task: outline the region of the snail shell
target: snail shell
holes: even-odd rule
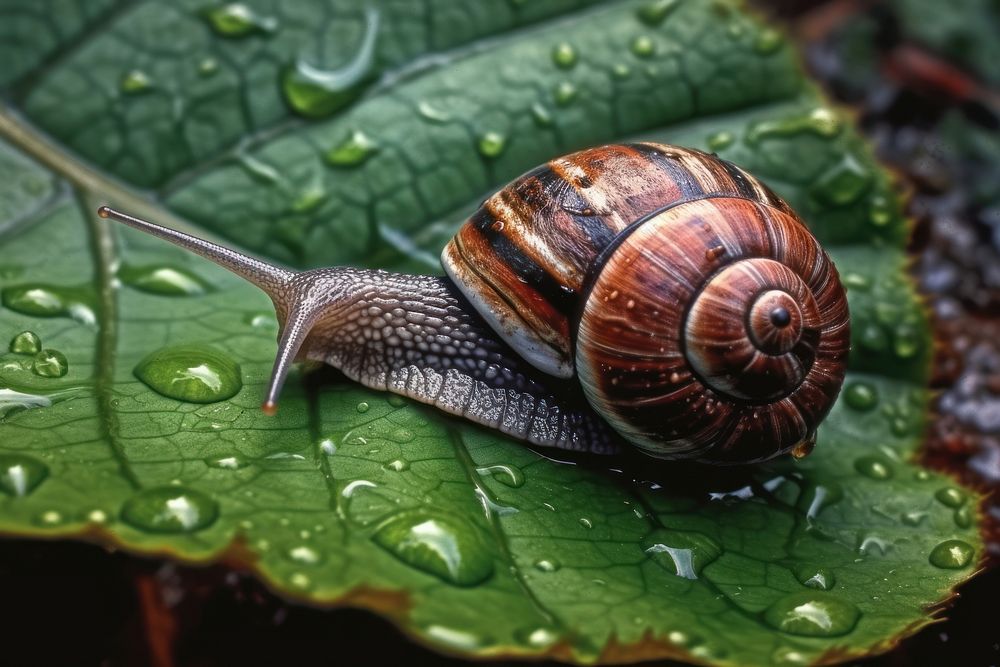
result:
[[[731,163],[695,150],[656,144],[609,145],[568,155],[529,172],[488,199],[446,246],[441,260],[448,275],[489,324],[519,354],[542,371],[564,378],[576,374],[591,405],[627,440],[655,457],[740,462],[768,459],[809,439],[836,399],[843,380],[849,346],[849,321],[846,297],[832,262],[796,214],[760,181]]]
[[[341,267],[294,272],[224,247],[102,207],[98,213],[187,248],[248,279],[272,297],[281,327],[278,352],[263,408],[271,414],[292,361],[303,358],[324,361],[367,386],[400,393],[536,444],[602,453],[617,452],[623,439],[653,457],[739,464],[767,459],[810,443],[817,426],[833,405],[843,381],[849,345],[849,319],[845,293],[832,262],[794,212],[757,179],[732,164],[699,151],[651,143],[602,146],[561,157],[531,171],[497,192],[464,224],[442,252],[447,279]]]

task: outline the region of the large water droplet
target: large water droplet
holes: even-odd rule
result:
[[[24,393],[5,388],[0,389],[0,418],[4,418],[11,412],[15,410],[48,407],[52,405],[52,399],[46,396]]]
[[[642,542],[643,549],[658,564],[678,576],[689,579],[696,579],[705,566],[716,560],[722,553],[722,547],[707,535],[698,532],[657,529],[645,537]]]
[[[854,468],[860,473],[872,479],[883,481],[892,478],[893,474],[893,470],[891,464],[885,458],[878,456],[867,456],[857,458],[854,462]]]
[[[801,566],[795,569],[795,575],[799,582],[803,585],[810,588],[827,591],[833,588],[836,581],[834,573],[830,570],[824,567],[808,566]]]
[[[657,26],[663,22],[666,18],[679,4],[680,0],[653,0],[640,7],[637,11],[637,17],[644,23],[651,26]]]
[[[37,376],[54,378],[66,376],[68,370],[68,362],[64,354],[56,350],[50,349],[44,349],[35,355],[32,365],[32,370]]]
[[[197,403],[211,403],[227,399],[239,392],[242,387],[241,371],[239,365],[222,352],[202,346],[189,345],[163,348],[152,353],[142,360],[134,369],[135,376],[156,392],[173,399]]]
[[[494,479],[503,484],[510,487],[515,488],[521,487],[525,481],[524,473],[516,466],[504,464],[498,464],[477,468],[477,473],[481,475],[491,475]]]
[[[817,520],[823,510],[841,501],[844,496],[842,488],[839,484],[832,482],[831,483],[810,485],[806,488],[799,501],[801,507],[805,508],[807,524],[810,529],[815,528]]]
[[[971,527],[973,520],[972,512],[968,506],[962,507],[955,510],[953,514],[953,519],[956,525],[960,528],[967,528]]]
[[[21,454],[12,453],[8,454],[0,454],[0,491],[12,496],[20,497],[28,495],[38,487],[49,474],[49,469],[45,464],[32,457]]]
[[[234,2],[206,10],[203,14],[208,23],[217,34],[226,37],[242,37],[257,33],[271,33],[277,29],[278,23],[275,18],[262,16],[256,13],[253,9],[242,3]]]
[[[835,206],[846,206],[858,200],[869,188],[871,181],[871,171],[857,160],[853,155],[847,154],[840,162],[821,175],[811,191],[817,198],[826,203]]]
[[[960,507],[966,502],[967,498],[966,493],[955,487],[944,487],[935,492],[935,498],[940,502],[950,508],[956,508]]]
[[[792,593],[771,604],[764,612],[764,620],[770,626],[780,631],[795,635],[817,637],[829,637],[845,635],[854,628],[860,616],[860,612],[854,604],[832,594],[817,592]]]
[[[144,71],[137,69],[133,69],[124,73],[119,82],[119,86],[122,92],[131,95],[135,95],[149,91],[154,87],[151,78]]]
[[[0,294],[3,304],[10,309],[23,314],[39,317],[47,317],[68,316],[84,324],[92,325],[96,322],[92,302],[92,291],[84,287],[64,287],[40,283],[5,287]]]
[[[372,539],[380,546],[403,562],[457,586],[473,586],[490,577],[494,570],[493,554],[480,530],[461,518],[442,515],[432,515],[422,512],[404,512],[392,518],[379,527]]]
[[[363,132],[355,129],[344,141],[326,153],[325,159],[328,164],[339,167],[353,167],[361,164],[378,152],[379,148],[376,142]]]
[[[566,42],[562,42],[554,47],[551,54],[554,64],[559,67],[565,69],[570,69],[576,64],[577,58],[577,54],[573,46]]]
[[[31,331],[22,331],[14,336],[11,340],[9,346],[9,351],[18,354],[37,354],[41,349],[41,339],[37,334]]]
[[[198,531],[210,525],[218,518],[218,504],[210,497],[198,491],[177,486],[167,486],[142,490],[125,502],[121,512],[122,520],[143,531],[159,533],[177,533]]]
[[[356,99],[375,76],[375,49],[380,14],[370,7],[366,12],[365,32],[360,45],[353,59],[342,67],[334,70],[325,70],[314,66],[299,58],[293,67],[286,70],[282,80],[283,93],[290,107],[301,115],[312,118],[327,116],[348,105]]]
[[[844,390],[844,399],[846,404],[850,407],[856,410],[865,412],[874,409],[878,404],[879,399],[877,389],[874,385],[866,382],[850,382]]]
[[[499,156],[503,151],[506,146],[506,138],[501,134],[494,131],[488,131],[480,135],[477,146],[480,154],[488,158],[494,158]]]
[[[811,133],[826,139],[837,137],[842,128],[842,120],[831,110],[821,106],[806,115],[782,119],[762,121],[755,124],[749,129],[745,137],[747,142],[753,145],[766,138],[788,136],[804,133]]]
[[[975,554],[975,550],[972,546],[965,542],[960,540],[947,540],[938,544],[931,552],[929,558],[929,562],[936,567],[947,569],[960,569],[968,566],[971,562]]]
[[[192,296],[204,294],[208,289],[209,285],[195,274],[185,269],[162,265],[133,266],[125,265],[119,269],[118,274],[123,283],[137,290],[149,293],[168,296]]]

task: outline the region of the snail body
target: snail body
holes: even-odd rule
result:
[[[366,386],[400,393],[538,445],[610,454],[627,442],[653,457],[723,463],[761,461],[807,445],[834,402],[843,382],[849,343],[849,320],[845,294],[833,264],[795,212],[758,180],[732,164],[697,150],[640,142],[594,148],[558,158],[527,173],[487,199],[443,249],[444,278],[341,267],[294,272],[256,260],[226,248],[101,207],[100,213],[175,243],[204,256],[253,282],[273,299],[281,329],[278,354],[263,408],[272,413],[289,366],[297,358],[329,363]]]

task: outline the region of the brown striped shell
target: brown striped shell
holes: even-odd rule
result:
[[[698,151],[653,143],[603,146],[556,159],[530,172],[489,198],[448,244],[441,257],[445,270],[487,322],[524,358],[544,372],[565,378],[576,374],[590,403],[622,436],[652,456],[738,463],[767,459],[807,442],[834,402],[843,380],[849,343],[849,319],[845,294],[832,262],[794,212],[757,179],[728,162]]]

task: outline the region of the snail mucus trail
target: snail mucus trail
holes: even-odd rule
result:
[[[728,464],[762,461],[790,451],[805,453],[842,387],[849,345],[849,319],[845,293],[831,260],[795,213],[760,181],[731,163],[696,150],[651,143],[607,145],[557,158],[527,173],[489,197],[459,230],[441,254],[446,277],[417,276],[345,267],[290,271],[232,250],[101,206],[99,214],[171,242],[211,260],[256,285],[272,299],[280,326],[279,347],[262,409],[272,415],[291,363],[300,359],[325,362],[367,387],[399,393],[537,445],[606,454],[629,444],[654,457]]]

